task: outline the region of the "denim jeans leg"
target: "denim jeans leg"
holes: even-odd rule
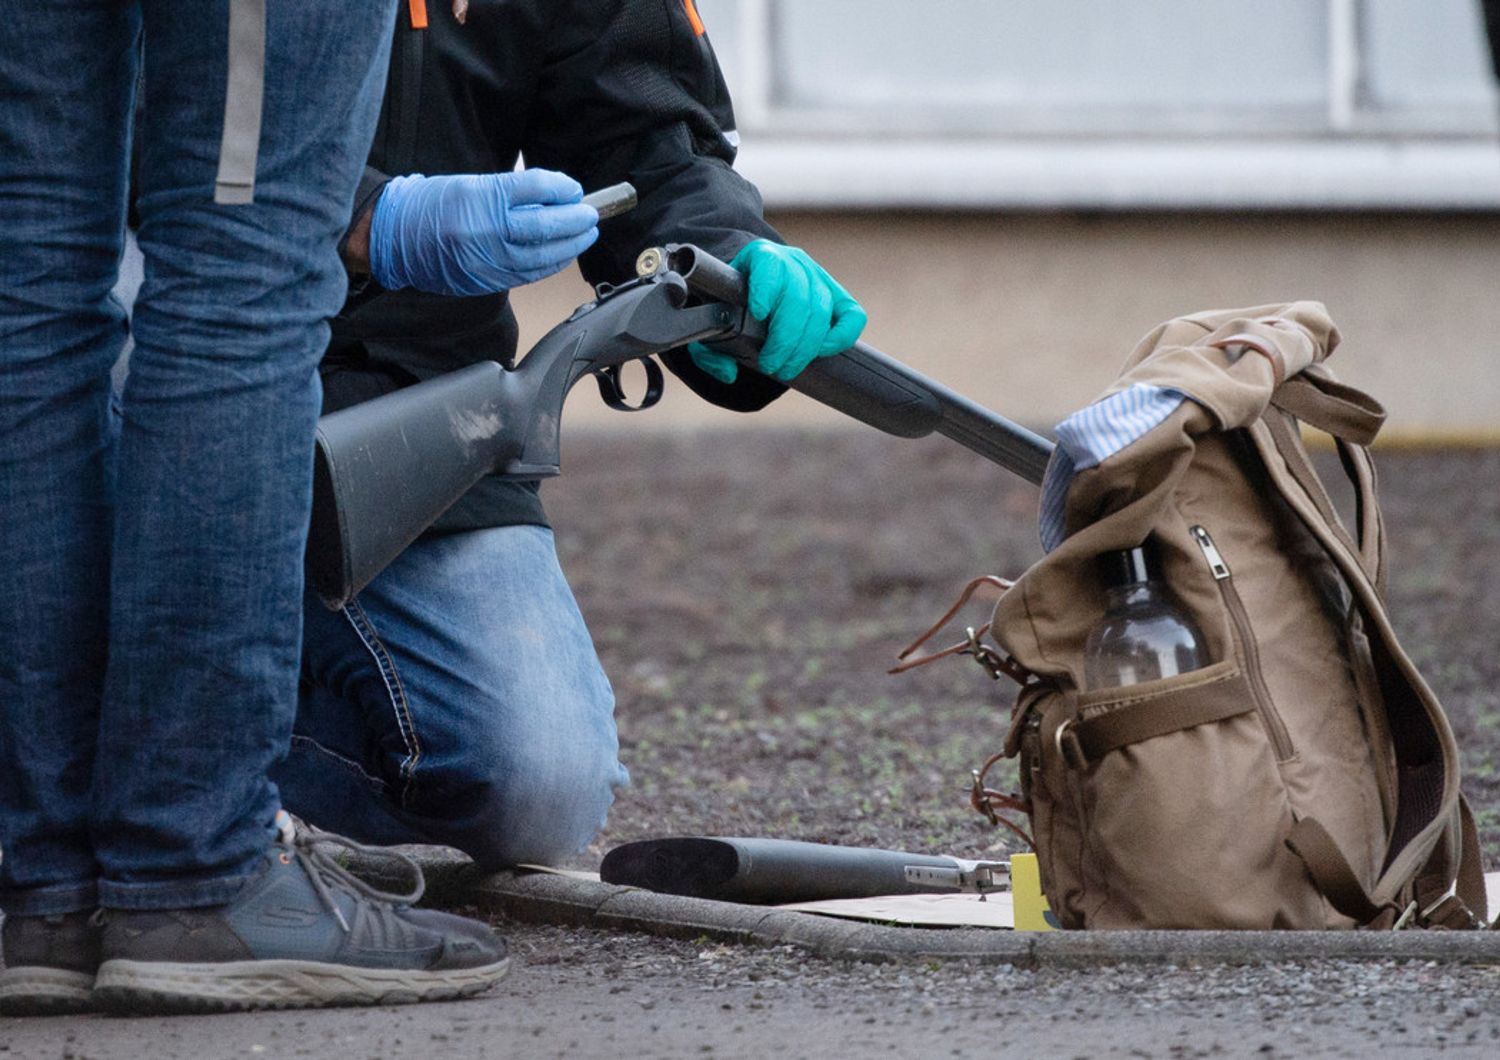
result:
[[[580,612],[558,564],[552,531],[538,526],[510,526],[423,539],[407,550],[340,614],[328,613],[309,597],[303,692],[291,757],[274,773],[288,808],[320,826],[372,842],[430,842],[459,847],[486,868],[523,862],[555,863],[582,850],[603,825],[616,791],[630,780],[619,760],[612,694]]]
[[[214,905],[230,898],[272,838],[271,820],[280,803],[267,769],[286,752],[295,710],[301,625],[302,556],[311,498],[311,444],[320,400],[315,368],[328,338],[325,321],[342,303],[346,279],[336,253],[378,111],[393,20],[392,2],[271,0],[267,5],[266,82],[254,203],[217,206],[213,192],[224,107],[228,0],[141,0],[145,27],[145,98],[139,207],[145,276],[132,319],[135,347],[123,398],[111,588],[110,646],[94,776],[93,822],[101,904],[125,909]]]
[[[0,47],[0,558],[0,908],[15,914],[62,914],[93,906],[98,872],[89,835],[89,806],[107,638],[110,515],[109,370],[126,337],[124,310],[110,297],[122,244],[131,111],[139,58],[139,12],[129,5],[99,0],[32,0],[6,7]]]

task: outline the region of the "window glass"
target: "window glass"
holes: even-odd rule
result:
[[[1486,107],[1493,103],[1493,81],[1478,0],[1367,0],[1364,9],[1365,68],[1364,81],[1370,104],[1379,109],[1396,110],[1439,106]]]
[[[1327,4],[1303,0],[1161,0],[1101,3],[1096,0],[1011,0],[983,3],[967,0],[824,0],[814,3],[781,1],[773,7],[778,103],[793,108],[846,107],[853,108],[994,107],[1078,110],[1233,108],[1324,108],[1326,98]]]
[[[932,132],[1233,135],[1327,132],[1339,102],[1330,98],[1330,0],[754,0],[695,0],[744,116],[781,130],[838,131],[902,136]],[[1494,129],[1496,97],[1477,0],[1356,0],[1359,76],[1353,128],[1445,133]],[[741,79],[764,69],[770,83]]]

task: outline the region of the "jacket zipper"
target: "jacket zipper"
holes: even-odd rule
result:
[[[390,117],[394,135],[387,157],[393,174],[409,173],[417,169],[415,158],[421,118],[420,110],[426,60],[425,56],[427,33],[424,4],[422,9],[423,19],[418,20],[415,5],[408,10],[408,27],[396,34],[392,48],[400,62],[393,62],[388,87],[387,103],[393,105]]]
[[[1193,525],[1190,530],[1219,586],[1224,601],[1233,621],[1244,657],[1247,674],[1261,719],[1271,741],[1278,762],[1288,761],[1294,753],[1289,734],[1272,701],[1261,668],[1258,646],[1243,602],[1233,583],[1231,571],[1206,529],[1200,525]]]

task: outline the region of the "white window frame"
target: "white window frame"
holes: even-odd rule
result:
[[[1014,131],[953,132],[878,131],[849,116],[784,109],[776,100],[774,21],[777,0],[737,0],[735,105],[742,143],[739,168],[758,184],[770,205],[793,208],[1254,209],[1379,209],[1500,210],[1500,140],[1495,113],[1434,127],[1368,108],[1361,31],[1363,0],[1328,0],[1327,111],[1320,128],[1271,127],[1203,136],[1185,128],[1144,135],[1137,129],[1114,132]]]

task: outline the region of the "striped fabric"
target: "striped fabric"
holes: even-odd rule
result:
[[[1137,383],[1072,414],[1056,427],[1057,448],[1049,465],[1042,489],[1040,531],[1043,548],[1049,552],[1064,540],[1066,496],[1073,477],[1077,472],[1093,467],[1122,450],[1162,422],[1178,408],[1186,395],[1175,389]]]

